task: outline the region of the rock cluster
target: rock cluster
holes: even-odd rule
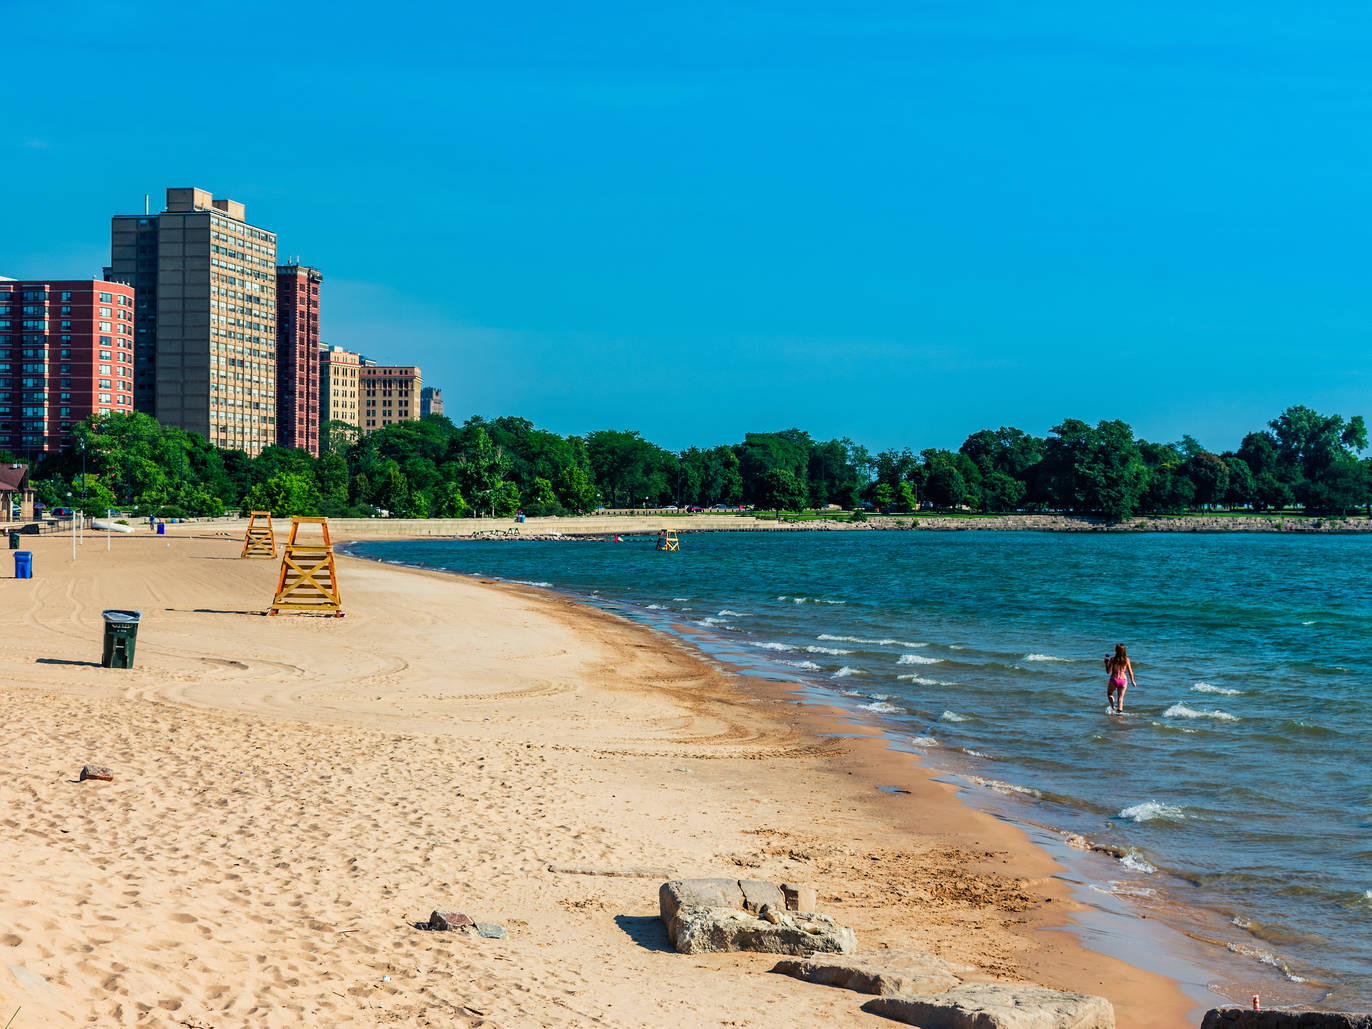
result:
[[[815,891],[802,887],[722,878],[666,881],[659,889],[660,916],[677,951],[691,954],[733,951],[756,951],[797,956],[777,963],[772,970],[806,981],[876,995],[861,1010],[925,1029],[1115,1029],[1113,1007],[1103,997],[1018,985],[964,983],[958,970],[933,954],[912,950],[890,950],[855,958],[856,940],[853,930],[814,910]]]

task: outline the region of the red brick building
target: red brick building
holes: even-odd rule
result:
[[[319,453],[320,395],[319,354],[319,293],[322,276],[318,270],[297,264],[276,266],[277,331],[276,336],[276,428],[278,445],[302,449],[317,457]]]
[[[0,280],[0,448],[29,458],[66,449],[72,442],[71,427],[93,413],[133,411],[133,326],[134,292],[132,286],[98,280]]]

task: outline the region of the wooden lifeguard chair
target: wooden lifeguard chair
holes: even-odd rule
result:
[[[292,521],[289,537],[283,549],[282,564],[275,597],[269,613],[274,616],[282,610],[290,610],[328,614],[344,618],[337,581],[333,552],[326,517],[295,517]],[[297,543],[297,535],[301,525],[317,524],[323,537],[319,543]]]
[[[659,535],[656,545],[656,549],[662,551],[676,552],[679,551],[679,540],[676,532],[672,530],[662,530]]]
[[[251,511],[240,558],[275,558],[277,554],[271,518],[269,511]],[[259,517],[265,519],[265,524],[258,524]]]

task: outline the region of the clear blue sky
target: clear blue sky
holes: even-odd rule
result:
[[[0,172],[0,275],[93,276],[108,260],[108,216],[139,211],[146,192],[159,210],[165,186],[194,184],[246,203],[249,220],[278,232],[280,249],[323,270],[323,337],[384,361],[420,364],[427,384],[443,387],[450,416],[519,414],[558,432],[629,427],[670,448],[738,441],[745,431],[801,426],[820,438],[848,435],[870,446],[957,446],[971,430],[1010,424],[1041,435],[1063,418],[1124,418],[1146,439],[1173,440],[1188,432],[1219,451],[1295,402],[1333,413],[1369,414],[1372,133],[1372,10],[1363,4],[1010,2],[365,4],[196,6],[75,0],[58,17],[36,5],[4,4],[7,36]]]

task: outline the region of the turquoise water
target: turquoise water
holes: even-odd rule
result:
[[[691,533],[675,555],[656,552],[649,541],[493,543],[454,541],[366,543],[354,548],[361,555],[559,588],[691,639],[749,671],[796,680],[889,727],[931,767],[960,777],[1021,818],[1124,850],[1096,887],[1171,920],[1213,946],[1217,979],[1234,993],[1258,983],[1273,1000],[1372,1009],[1372,769],[1372,702],[1361,648],[1372,635],[1372,538],[1257,534],[807,533]],[[1137,677],[1123,717],[1107,715],[1102,659],[1116,641],[1128,644]]]

